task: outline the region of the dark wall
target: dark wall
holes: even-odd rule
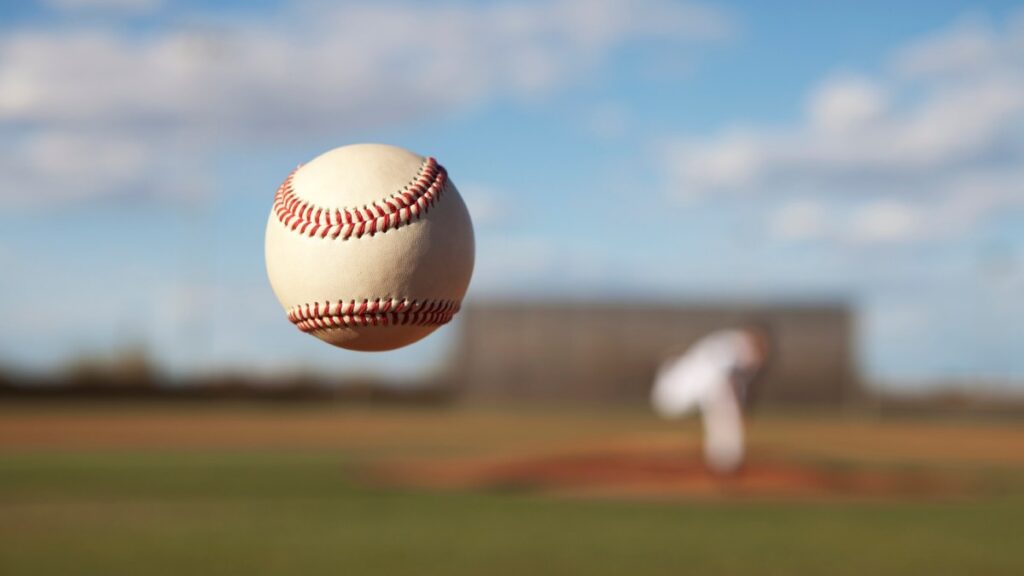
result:
[[[472,305],[462,312],[461,343],[455,367],[456,377],[468,397],[489,400],[563,400],[603,402],[645,402],[656,370],[666,358],[682,353],[689,345],[710,332],[751,319],[767,322],[775,333],[778,355],[758,394],[758,401],[771,405],[839,405],[854,400],[858,390],[854,367],[852,315],[841,305],[763,306],[619,306],[608,304],[546,303],[496,303]]]

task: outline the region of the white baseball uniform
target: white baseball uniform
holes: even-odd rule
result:
[[[702,412],[704,428],[704,449],[706,461],[712,469],[722,472],[734,471],[742,464],[744,453],[744,434],[741,406],[732,382],[735,374],[756,368],[760,362],[752,337],[740,330],[728,330],[714,333],[698,341],[683,356],[669,360],[659,370],[652,392],[651,401],[656,412],[664,418],[680,418],[698,409]]]

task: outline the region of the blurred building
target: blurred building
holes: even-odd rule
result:
[[[610,303],[545,303],[492,303],[472,305],[461,313],[461,340],[455,365],[456,377],[468,398],[479,400],[559,400],[593,402],[645,402],[658,367],[668,357],[682,353],[693,342],[712,331],[753,319],[771,325],[776,340],[777,358],[757,394],[757,402],[769,405],[810,405],[838,407],[858,399],[859,385],[855,371],[852,312],[843,304],[747,306],[727,305],[621,305]]]

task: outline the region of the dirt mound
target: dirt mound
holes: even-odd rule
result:
[[[898,498],[950,496],[962,492],[964,487],[946,477],[941,478],[919,471],[844,468],[774,460],[763,457],[754,457],[744,468],[732,475],[715,474],[704,466],[697,454],[634,450],[563,454],[507,459],[484,459],[394,463],[375,467],[370,476],[374,482],[394,486],[442,489],[472,489],[529,492],[562,496],[713,499],[720,498],[777,499]]]

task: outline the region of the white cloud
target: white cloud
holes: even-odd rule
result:
[[[61,12],[76,13],[87,11],[99,11],[135,13],[152,12],[163,4],[162,0],[45,0],[44,4],[53,9]]]
[[[960,19],[952,28],[910,45],[895,56],[894,65],[899,74],[909,77],[928,77],[975,73],[1000,61],[1002,49],[998,31],[985,19],[975,16]],[[1009,32],[1010,40],[1014,36],[1012,28]]]
[[[827,234],[827,225],[828,215],[824,206],[819,202],[813,199],[804,198],[784,203],[782,207],[770,216],[769,225],[772,234],[782,239],[795,241],[817,239]]]
[[[914,206],[904,202],[887,199],[868,203],[858,208],[852,216],[850,229],[851,239],[860,242],[868,243],[902,241],[912,239],[920,235],[922,231],[922,224],[920,215]]]
[[[36,208],[56,203],[73,203],[109,195],[128,194],[152,196],[173,194],[184,200],[191,200],[205,191],[196,188],[198,164],[188,149],[157,136],[146,139],[131,133],[104,132],[99,130],[81,131],[52,129],[32,132],[12,142],[0,140],[0,174],[4,176],[5,184],[0,203],[9,208]]]
[[[695,140],[684,140],[667,143],[663,156],[673,187],[672,192],[681,200],[694,200],[720,190],[741,190],[755,184],[760,176],[764,160],[763,147],[757,135],[738,130],[724,132],[713,144]]]
[[[458,184],[458,188],[465,201],[476,228],[487,228],[500,226],[503,222],[508,222],[512,217],[514,209],[512,203],[508,202],[510,196],[488,185],[474,182]]]
[[[716,41],[730,34],[730,20],[716,9],[661,0],[584,2],[580,0],[561,0],[549,3],[453,4],[427,6],[412,2],[317,4],[288,8],[259,21],[252,16],[185,29],[172,28],[145,34],[85,25],[48,29],[16,30],[0,38],[0,141],[17,151],[57,139],[112,152],[125,143],[136,145],[125,160],[85,170],[81,165],[50,164],[45,175],[30,162],[4,167],[10,191],[31,183],[39,200],[122,191],[118,182],[130,181],[140,187],[151,183],[149,166],[181,144],[295,140],[341,134],[437,116],[497,99],[528,100],[543,98],[602,69],[613,50],[638,39],[654,38],[683,50],[688,43]],[[115,4],[112,0],[60,0],[60,6]],[[61,182],[94,180],[72,193]],[[202,14],[187,21],[203,21]]]
[[[1018,24],[996,26],[979,19],[969,19],[893,53],[888,72],[873,77],[846,72],[832,74],[810,90],[803,122],[778,128],[735,124],[707,137],[678,139],[665,147],[665,165],[673,196],[683,199],[705,199],[721,195],[774,195],[783,200],[818,198],[830,213],[844,209],[837,231],[818,235],[857,242],[890,242],[915,240],[966,231],[1003,207],[1024,205],[1024,152],[1024,45],[1018,33],[1024,28],[1024,10],[1015,17]],[[770,226],[780,236],[791,239],[810,236],[813,226],[809,204],[783,207]]]
[[[851,132],[880,119],[886,107],[886,96],[883,89],[873,83],[870,79],[852,76],[839,76],[828,80],[812,94],[809,106],[809,115],[813,126],[824,131],[842,134]]]

